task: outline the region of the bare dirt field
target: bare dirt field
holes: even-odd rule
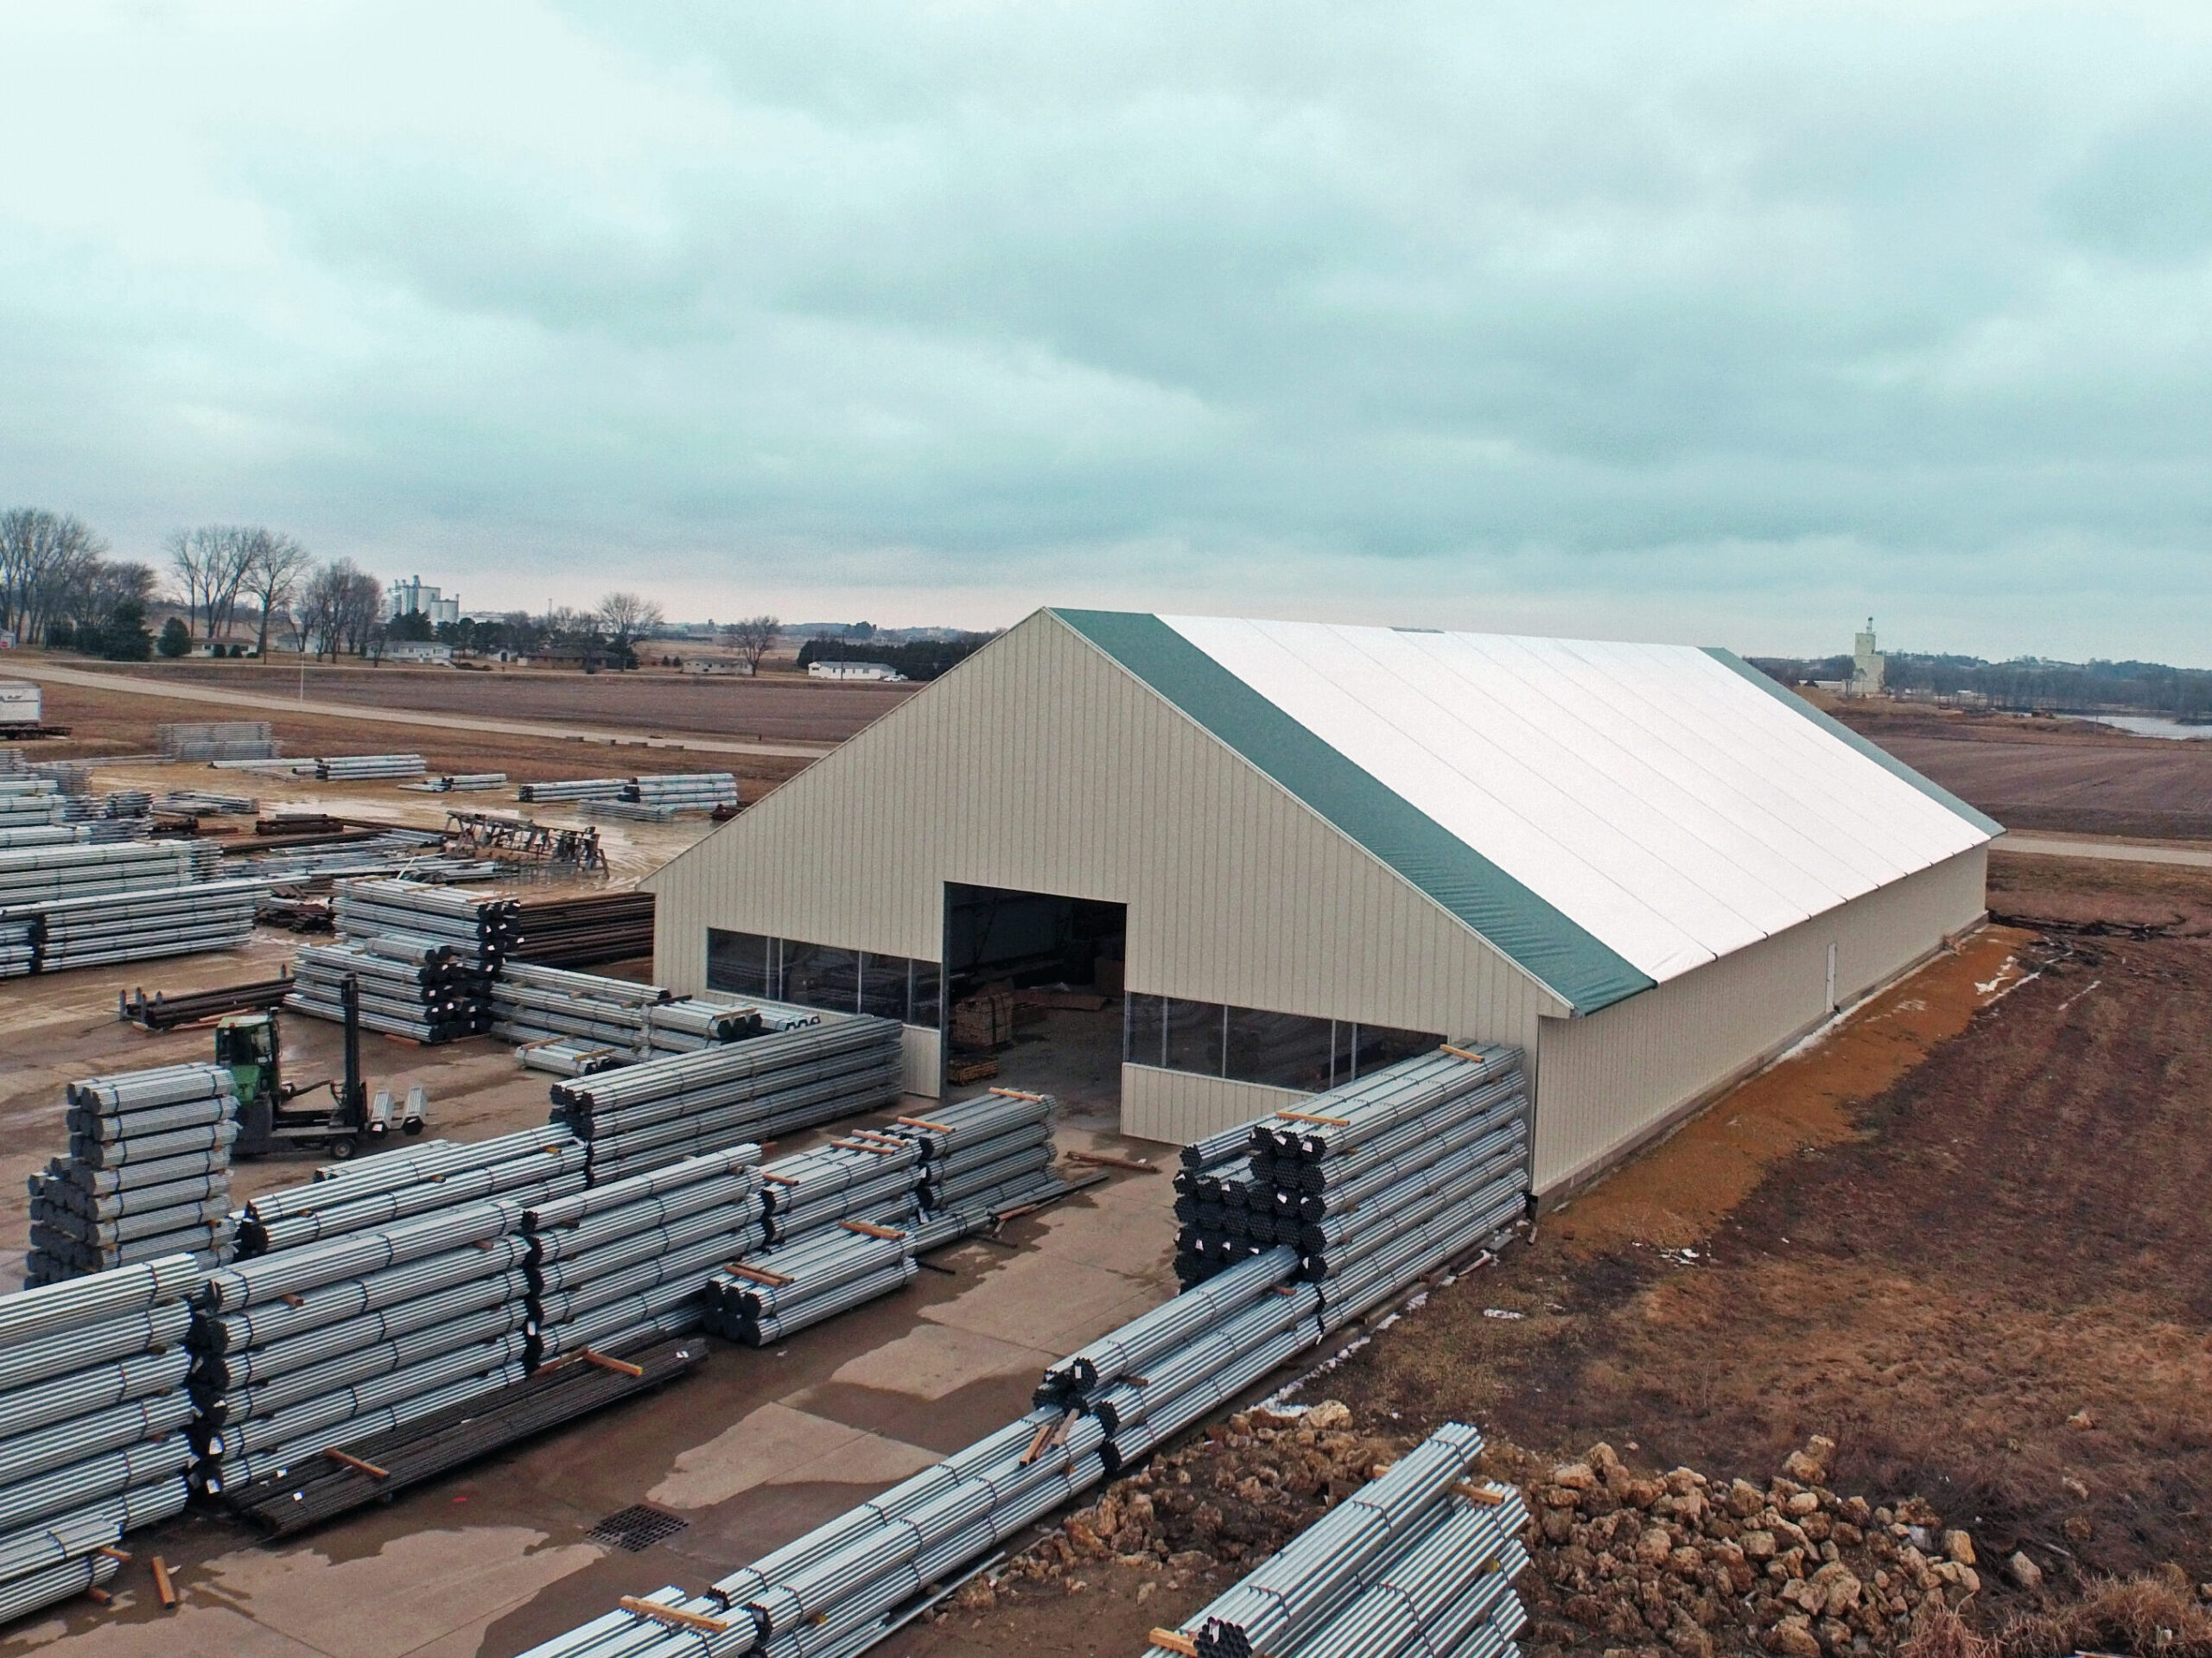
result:
[[[2007,715],[1953,715],[1933,710],[1863,711],[1847,705],[1833,710],[1840,720],[1946,788],[2012,828],[2133,836],[2212,838],[2212,742],[2140,737],[2084,721],[2037,721]]]
[[[486,718],[618,726],[647,731],[829,744],[839,742],[903,702],[917,686],[823,683],[796,674],[698,677],[652,669],[620,674],[518,668],[480,673],[454,668],[327,665],[305,668],[305,699],[480,715]],[[296,664],[239,662],[173,664],[112,670],[148,680],[174,679],[200,685],[232,686],[258,695],[292,696],[301,692],[302,676]]]
[[[1534,1242],[1429,1297],[1304,1393],[1347,1401],[1354,1431],[1402,1442],[1450,1418],[1482,1424],[1509,1478],[1608,1444],[1640,1475],[1688,1465],[1723,1485],[1740,1475],[1762,1488],[1812,1434],[1836,1441],[1825,1485],[1878,1504],[1917,1496],[1970,1536],[1981,1565],[1967,1621],[2006,1637],[2005,1652],[2212,1650],[2196,1585],[2212,1579],[2212,1039],[2202,1016],[2212,980],[2212,874],[2198,870],[1997,855],[1991,905],[2007,918],[1863,1008],[1824,1039],[1750,1082],[1647,1156],[1540,1223]],[[1305,1450],[1266,1461],[1245,1433],[1217,1439],[1151,1489],[1153,1553],[1130,1553],[1129,1530],[1099,1549],[1071,1525],[1065,1561],[1028,1582],[1007,1579],[886,1648],[901,1658],[1139,1652],[1146,1629],[1179,1623],[1320,1509]],[[1568,1605],[1579,1555],[1546,1547],[1520,1586],[1537,1621],[1524,1639],[1532,1652],[1664,1651],[1667,1636],[1598,1625],[1591,1596]],[[1719,1624],[1701,1638],[1674,1626],[1678,1655],[1756,1648],[1723,1598]],[[2043,1590],[2023,1590],[2002,1564],[2018,1550],[2044,1572]],[[2119,1591],[2099,1588],[2103,1577],[2159,1572]]]
[[[499,771],[516,782],[683,770],[733,770],[747,804],[804,768],[806,759],[790,756],[717,753],[686,759],[682,752],[590,740],[397,725],[249,708],[231,717],[268,721],[288,757],[400,752],[422,753],[433,773]],[[222,709],[200,702],[168,701],[136,693],[111,693],[73,684],[49,683],[43,687],[48,721],[70,728],[70,737],[22,745],[27,758],[59,759],[146,753],[155,750],[157,723],[202,722],[226,717]],[[166,787],[197,786],[245,794],[265,791],[268,785],[245,775],[181,764],[163,768]],[[512,805],[512,795],[452,796],[454,804],[467,801]],[[293,786],[312,795],[318,786],[311,783]]]

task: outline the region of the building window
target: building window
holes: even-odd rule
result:
[[[1439,1034],[1133,993],[1125,998],[1124,1061],[1310,1093],[1322,1092],[1408,1057],[1434,1049],[1446,1039]]]
[[[772,937],[709,929],[707,985],[710,989],[837,1012],[861,1013],[934,1029],[940,1024],[940,968],[937,962]]]

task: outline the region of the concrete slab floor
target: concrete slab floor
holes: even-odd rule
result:
[[[1173,1191],[1167,1175],[1111,1172],[1109,1181],[1004,1227],[1000,1239],[950,1248],[906,1289],[760,1352],[721,1344],[700,1373],[276,1547],[262,1547],[232,1521],[195,1514],[137,1534],[112,1607],[77,1601],[0,1633],[0,1655],[48,1650],[73,1658],[242,1655],[246,1658],[502,1658],[605,1611],[618,1597],[675,1583],[696,1589],[1021,1413],[1043,1365],[1172,1293]],[[135,982],[183,988],[273,974],[292,941],[280,938],[230,955],[0,987],[0,1175],[29,1172],[62,1147],[60,1086],[73,1077],[194,1057],[207,1051],[206,1031],[149,1037],[115,1020],[115,992]],[[364,1051],[372,1085],[430,1087],[435,1134],[470,1140],[544,1121],[547,1079],[518,1071],[503,1046],[481,1040],[429,1051],[378,1038]],[[636,1555],[587,1541],[587,1533],[609,1513],[648,1501],[689,1521],[687,1531]],[[1067,1114],[1060,1147],[1160,1158],[1160,1149],[1114,1134],[1115,1101],[1086,1076],[1068,1078],[1096,1093]],[[334,1073],[338,1032],[311,1020],[285,1022],[286,1063],[302,1076]],[[242,1195],[306,1179],[313,1159],[241,1166],[236,1178]],[[1089,1056],[1055,1075],[1119,1057],[1116,1019],[1076,1014]],[[175,1573],[184,1604],[168,1614],[155,1604],[146,1560],[159,1553]],[[0,1193],[0,1243],[19,1248],[27,1222],[23,1197]]]

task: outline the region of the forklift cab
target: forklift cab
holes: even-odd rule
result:
[[[277,1027],[275,1017],[266,1011],[225,1017],[215,1027],[215,1063],[232,1070],[237,1097],[243,1105],[257,1102],[266,1093],[273,1104],[280,1086]]]

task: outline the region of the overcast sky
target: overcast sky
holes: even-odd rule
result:
[[[1840,651],[1868,611],[1896,647],[2212,661],[2212,7],[1862,4],[1046,3],[121,5],[0,3],[0,501],[74,511],[140,557],[175,524],[262,520],[388,576],[418,572],[479,608],[587,600],[615,584],[648,591],[672,614],[1000,625],[1051,601],[1676,639],[1758,651]]]

